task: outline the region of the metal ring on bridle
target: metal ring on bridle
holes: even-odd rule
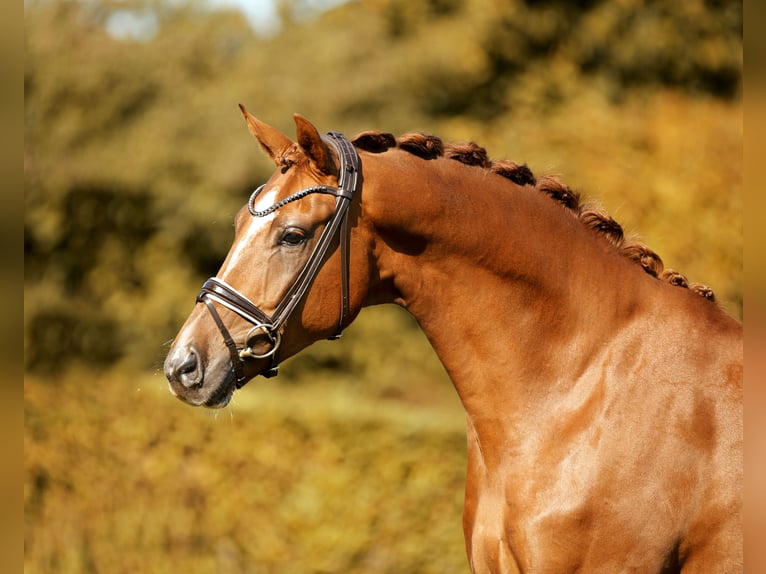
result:
[[[252,327],[248,332],[245,338],[246,347],[238,352],[240,359],[251,358],[258,359],[267,358],[275,354],[281,343],[281,333],[273,330],[273,326],[267,324],[259,323]],[[248,345],[248,341],[253,337],[255,331],[262,331],[269,339],[273,345],[270,350],[264,353],[255,353],[250,345]]]

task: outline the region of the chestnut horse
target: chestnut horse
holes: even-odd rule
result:
[[[196,306],[176,338],[164,366],[172,393],[189,404],[224,407],[234,391],[259,374],[274,375],[278,363],[318,340],[339,334],[365,306],[395,302],[413,314],[446,368],[467,414],[468,460],[463,527],[472,572],[742,572],[743,565],[741,522],[742,486],[742,326],[714,303],[711,291],[663,268],[659,257],[643,245],[626,241],[618,224],[603,212],[581,205],[578,196],[556,178],[536,178],[525,165],[487,159],[486,151],[474,144],[450,145],[433,136],[364,132],[350,142],[335,132],[322,137],[311,123],[296,114],[297,142],[242,110],[248,126],[277,169],[236,216],[235,240],[217,276],[205,282]]]

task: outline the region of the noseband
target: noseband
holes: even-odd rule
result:
[[[327,140],[336,150],[340,161],[340,173],[337,187],[322,185],[314,186],[297,192],[261,211],[254,210],[255,200],[264,188],[265,184],[255,190],[247,203],[252,217],[263,217],[290,203],[314,193],[328,194],[336,197],[335,211],[323,230],[311,255],[303,268],[270,317],[245,296],[222,280],[212,276],[206,281],[197,297],[197,302],[205,303],[222,335],[231,356],[232,363],[237,379],[236,384],[238,389],[245,384],[244,361],[250,358],[259,359],[271,357],[271,367],[263,374],[266,378],[278,375],[278,361],[276,354],[281,342],[282,327],[305,295],[322,265],[325,256],[335,236],[339,234],[341,262],[341,304],[340,317],[336,331],[331,340],[340,338],[349,310],[349,238],[348,209],[354,194],[360,186],[359,173],[359,158],[352,144],[339,132],[329,132]],[[213,304],[217,303],[233,311],[253,326],[246,336],[242,349],[238,348]],[[254,351],[248,341],[260,334],[265,335],[271,345],[269,350],[259,354]]]

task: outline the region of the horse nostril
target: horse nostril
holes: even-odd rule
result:
[[[185,357],[181,351],[175,356],[169,359],[167,372],[169,380],[177,382],[187,388],[193,387],[197,385],[201,382],[203,376],[203,372],[199,361],[197,352],[191,347]]]
[[[198,365],[197,356],[195,352],[191,351],[182,364],[178,365],[176,372],[180,375],[185,375],[192,372],[196,370]]]

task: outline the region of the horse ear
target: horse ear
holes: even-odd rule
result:
[[[320,173],[328,175],[337,175],[338,171],[332,153],[313,124],[299,114],[295,113],[294,118],[297,129],[297,134],[298,144],[314,166]]]
[[[246,121],[250,131],[258,141],[261,146],[275,164],[280,165],[283,156],[294,146],[294,142],[290,138],[283,134],[278,130],[268,125],[251,115],[246,109],[244,105],[238,104]]]

